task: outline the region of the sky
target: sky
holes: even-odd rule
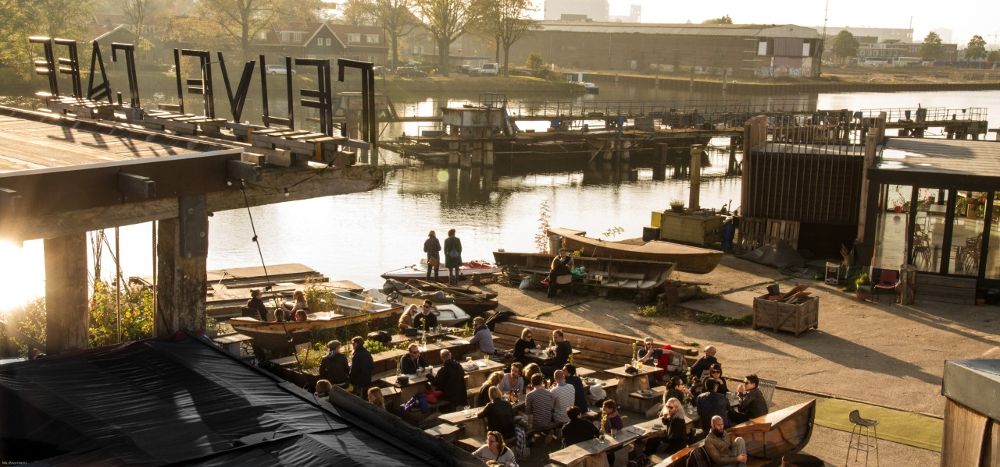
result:
[[[829,0],[828,26],[908,28],[912,19],[915,41],[919,42],[933,29],[944,28],[952,30],[952,41],[964,45],[975,34],[981,35],[990,44],[1000,43],[1000,0],[959,0],[954,3],[928,0]],[[627,15],[630,5],[637,4],[642,6],[641,22],[670,23],[698,22],[728,14],[737,23],[792,24],[810,27],[822,27],[827,0],[772,0],[757,2],[726,0],[700,0],[695,2],[684,0],[610,0],[610,15]],[[543,0],[535,0],[537,15],[541,16]]]

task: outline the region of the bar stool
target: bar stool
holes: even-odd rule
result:
[[[850,464],[850,455],[852,448],[855,452],[855,463],[858,459],[859,453],[865,451],[865,465],[868,466],[868,457],[870,451],[874,451],[876,458],[876,467],[879,462],[878,458],[877,429],[878,420],[866,419],[861,417],[858,410],[854,410],[849,414],[849,418],[853,425],[847,455],[847,463]],[[874,438],[874,444],[871,442]]]

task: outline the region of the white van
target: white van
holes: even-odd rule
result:
[[[499,68],[498,63],[487,63],[483,64],[479,71],[479,75],[490,76],[497,76]]]
[[[266,73],[269,75],[287,75],[287,70],[284,64],[273,64],[271,65],[266,65]],[[292,68],[292,74],[295,74],[295,70]]]

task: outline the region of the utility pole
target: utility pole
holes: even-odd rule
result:
[[[820,58],[817,64],[817,76],[821,76],[822,72],[822,62],[824,53],[826,48],[827,32],[827,28],[829,5],[829,0],[826,0],[825,4],[823,28],[822,33],[820,47]]]

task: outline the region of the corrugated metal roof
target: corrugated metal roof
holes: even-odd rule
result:
[[[555,21],[541,21],[538,30],[549,31],[632,34],[691,35],[717,36],[772,37],[815,39],[820,37],[819,32],[815,29],[794,25],[724,25],[682,24],[628,23],[582,22]]]

